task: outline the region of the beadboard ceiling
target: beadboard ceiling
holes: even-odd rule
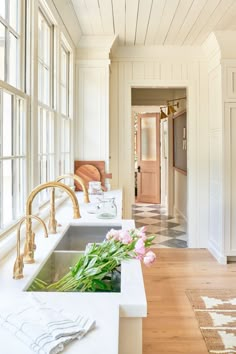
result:
[[[194,45],[201,45],[210,32],[217,30],[236,30],[236,0],[71,0],[75,10],[83,35],[118,35],[120,45]]]

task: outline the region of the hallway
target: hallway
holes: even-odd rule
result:
[[[167,215],[166,208],[158,204],[135,203],[132,207],[132,217],[135,221],[136,227],[147,226],[147,234],[154,234],[156,235],[154,248],[187,248],[187,225],[185,220],[181,216],[174,217]]]

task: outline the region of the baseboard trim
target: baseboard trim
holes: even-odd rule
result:
[[[210,240],[208,243],[208,250],[213,256],[220,264],[227,264],[227,257],[225,256],[221,253],[220,252]]]

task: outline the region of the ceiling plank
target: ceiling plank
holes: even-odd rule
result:
[[[194,43],[195,40],[202,28],[202,27],[208,23],[209,18],[211,15],[216,9],[219,4],[220,0],[208,0],[204,7],[203,8],[197,20],[191,30],[190,30],[183,43],[186,45],[190,45]]]
[[[128,45],[133,45],[135,41],[136,28],[138,15],[139,8],[139,4],[140,0],[126,0],[126,18],[125,16],[126,25],[125,44]]]
[[[106,35],[113,35],[114,33],[113,13],[113,12],[111,0],[98,0],[99,5],[100,9],[101,19],[102,23],[103,33]]]
[[[189,11],[178,33],[177,34],[174,45],[182,45],[187,35],[196,21],[199,15],[207,0],[194,0],[194,2]]]
[[[88,12],[89,20],[93,29],[94,34],[98,35],[102,35],[104,34],[103,31],[101,17],[100,10],[98,2],[98,0],[84,0],[86,4]]]
[[[150,16],[152,9],[153,0],[140,0],[139,6],[139,10],[136,34],[135,37],[135,44],[138,45],[144,45],[149,22]]]
[[[79,21],[83,36],[84,35],[91,35],[95,34],[93,31],[89,18],[87,7],[84,0],[72,0],[73,5],[77,16]]]
[[[197,45],[201,45],[204,41],[215,28],[217,28],[218,24],[220,23],[222,19],[229,10],[230,8],[230,13],[232,13],[232,7],[233,3],[235,6],[235,0],[221,0],[221,1],[215,10],[208,19],[206,25],[202,27],[201,31],[198,34],[193,43]]]
[[[112,0],[113,7],[113,11],[115,32],[116,35],[119,35],[119,43],[120,45],[124,45],[125,43],[125,27],[126,29],[125,20],[125,0]]]
[[[177,9],[169,30],[165,39],[164,44],[168,45],[172,45],[173,44],[177,34],[180,29],[180,28],[192,5],[194,1],[195,0],[181,0],[179,5]]]
[[[233,29],[235,25],[236,9],[236,1],[234,0],[232,3],[231,7],[224,13],[224,15],[216,26],[216,30],[222,30]]]
[[[155,44],[159,45],[163,45],[165,39],[167,35],[173,19],[175,15],[177,9],[180,2],[180,0],[167,0],[165,6],[161,20],[160,25],[157,32],[155,39]]]
[[[145,45],[152,45],[155,43],[155,39],[157,31],[158,28],[161,21],[162,16],[164,7],[166,2],[166,0],[153,0],[152,10],[150,16],[147,32],[146,36]]]

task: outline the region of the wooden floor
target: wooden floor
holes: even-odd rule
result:
[[[208,352],[201,334],[191,306],[185,294],[186,289],[208,289],[236,288],[236,264],[221,265],[211,256],[207,250],[201,249],[156,249],[157,259],[156,263],[150,268],[143,266],[144,279],[148,305],[148,316],[143,323],[143,354],[207,354]]]

